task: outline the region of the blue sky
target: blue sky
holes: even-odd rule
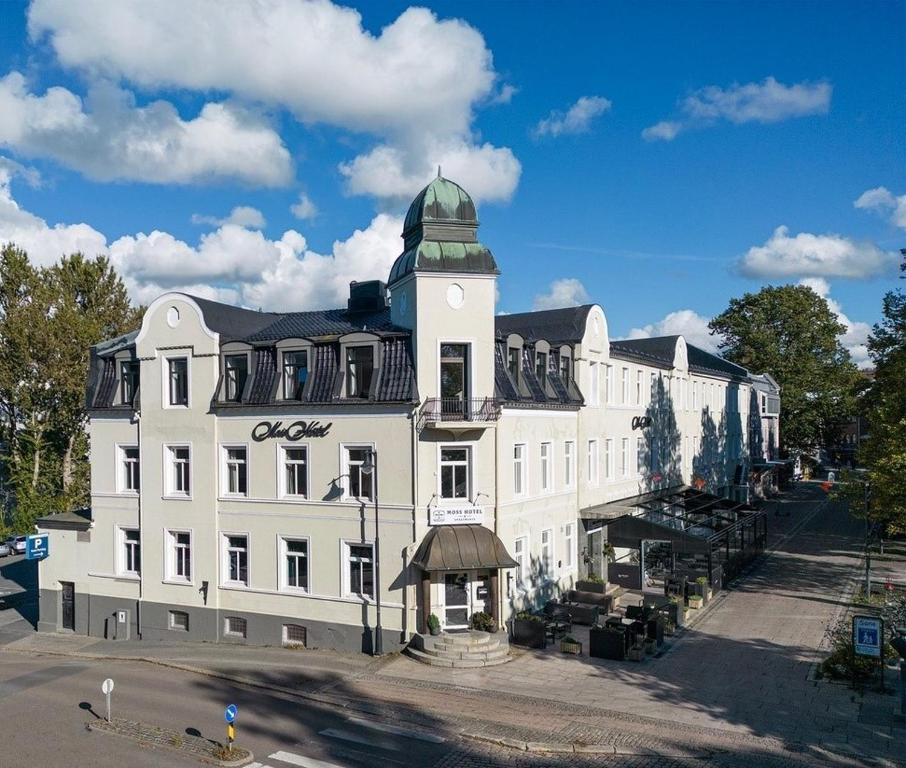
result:
[[[808,280],[850,327],[844,341],[862,363],[867,326],[878,319],[882,294],[896,284],[897,250],[906,245],[905,71],[898,37],[906,25],[906,5],[899,3],[429,3],[427,12],[399,3],[364,4],[360,9],[292,0],[240,3],[41,0],[0,5],[0,240],[15,239],[41,264],[75,247],[109,253],[138,302],[168,288],[186,288],[212,297],[276,310],[337,305],[350,278],[383,277],[399,246],[399,216],[438,163],[478,199],[482,235],[502,268],[499,310],[515,311],[594,300],[605,306],[613,336],[682,332],[705,345],[704,323],[736,296],[764,285]]]

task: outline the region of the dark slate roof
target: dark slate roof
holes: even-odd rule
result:
[[[376,333],[389,332],[409,335],[409,331],[393,325],[390,319],[390,309],[386,308],[375,312],[351,312],[346,309],[336,309],[288,313],[281,315],[272,315],[273,319],[271,323],[248,334],[244,339],[251,343],[274,341],[287,338],[314,338],[328,336],[337,336],[360,331],[366,331]]]
[[[594,305],[590,304],[580,306],[549,310],[503,315],[495,317],[495,326],[498,337],[516,333],[529,342],[544,340],[552,343],[567,342],[580,342],[584,335],[588,313]]]
[[[82,530],[88,530],[92,521],[92,510],[88,508],[48,515],[37,519],[35,522],[36,527],[43,529]]]
[[[747,378],[748,370],[719,356],[687,343],[689,369],[707,372],[718,372],[734,377]]]
[[[559,367],[560,360],[559,351],[551,350],[548,360],[547,382],[543,387],[535,372],[532,350],[525,346],[522,351],[520,376],[521,382],[514,381],[507,368],[507,352],[505,340],[499,339],[495,345],[495,395],[497,400],[505,403],[536,407],[572,408],[582,405],[584,399],[573,381],[564,381],[560,374]]]
[[[219,334],[221,343],[237,340],[244,340],[256,332],[274,323],[280,316],[279,314],[252,310],[225,304],[194,296],[189,296],[202,310],[205,324],[213,331]]]
[[[418,401],[414,365],[412,359],[409,340],[402,338],[385,339],[382,343],[382,361],[379,380],[376,393],[376,399],[380,401]]]
[[[658,337],[610,341],[611,356],[639,361],[672,368],[678,335]],[[687,357],[690,371],[743,378],[748,376],[747,370],[703,349],[687,342]]]

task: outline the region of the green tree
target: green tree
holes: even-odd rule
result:
[[[810,451],[832,440],[855,410],[855,391],[860,376],[839,338],[846,330],[823,298],[807,286],[770,286],[731,301],[728,309],[711,321],[710,330],[721,337],[720,350],[726,358],[756,373],[769,372],[781,386],[781,447],[789,456]]]
[[[868,418],[869,436],[859,452],[858,458],[866,468],[872,494],[872,513],[886,524],[889,532],[906,532],[906,430],[906,331],[906,294],[899,289],[887,293],[883,300],[883,313],[881,322],[875,325],[868,342],[868,349],[875,366],[874,379],[863,399],[863,411]],[[903,251],[904,259],[901,269],[906,272],[906,250]]]

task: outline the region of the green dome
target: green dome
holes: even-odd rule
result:
[[[477,227],[478,221],[475,206],[470,196],[458,184],[439,176],[416,196],[409,208],[404,222],[404,234],[420,224],[427,222],[445,222],[465,224]]]

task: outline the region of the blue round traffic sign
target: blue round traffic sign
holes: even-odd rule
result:
[[[226,723],[230,724],[233,723],[238,713],[238,710],[235,704],[231,704],[226,707],[224,716]]]

